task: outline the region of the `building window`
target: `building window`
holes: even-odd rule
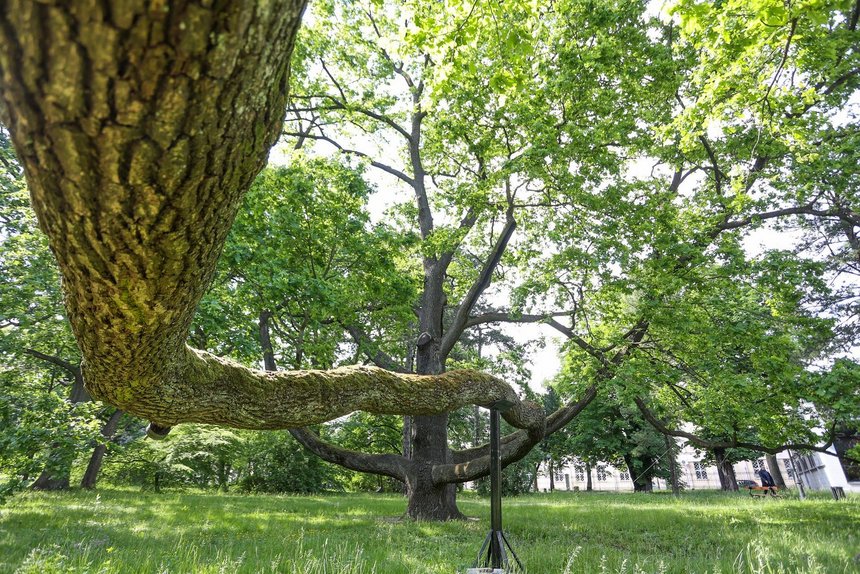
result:
[[[785,463],[786,476],[787,474],[788,478],[794,479],[794,469],[792,464],[792,460],[787,459],[783,462]]]
[[[629,471],[625,470],[621,470],[623,471],[620,471],[619,477],[621,481],[630,481],[631,479]]]
[[[557,470],[556,470],[554,474],[554,480],[557,482],[559,482],[563,480],[563,474],[561,471]]]
[[[584,467],[580,466],[576,466],[574,467],[575,477],[575,481],[578,482],[585,482],[585,471]]]
[[[802,473],[813,471],[817,469],[819,465],[817,457],[813,452],[813,454],[805,455],[798,457],[798,462],[797,469]]]
[[[757,472],[763,469],[765,469],[765,461],[762,459],[752,460],[752,465],[754,472],[758,473]]]
[[[596,469],[597,479],[599,481],[607,481],[609,476],[609,473],[606,467],[599,467]]]
[[[706,480],[708,479],[706,467],[700,462],[694,462],[693,465],[695,473],[696,480]]]

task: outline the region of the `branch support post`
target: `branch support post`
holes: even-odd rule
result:
[[[491,491],[491,528],[485,539],[472,568],[467,570],[467,574],[495,574],[514,573],[525,574],[525,569],[504,534],[502,526],[501,466],[500,409],[510,408],[509,404],[497,404],[490,408],[490,469]]]

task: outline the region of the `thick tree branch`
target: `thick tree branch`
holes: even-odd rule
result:
[[[433,471],[434,482],[438,484],[470,481],[488,475],[490,470],[489,445],[485,444],[479,447],[452,452],[452,464],[434,466]],[[524,457],[542,438],[533,433],[521,430],[501,438],[501,457],[503,467]],[[557,410],[546,419],[546,426],[543,436],[547,436],[563,428],[580,413],[596,396],[598,387],[592,386],[586,390],[581,399]]]
[[[406,481],[408,474],[413,471],[411,461],[400,455],[392,454],[370,454],[346,449],[322,440],[312,431],[306,428],[290,429],[291,435],[301,444],[317,456],[328,462],[334,463],[354,471],[385,475],[401,481]]]
[[[409,460],[399,455],[391,454],[370,454],[349,450],[327,442],[319,438],[316,433],[306,428],[290,428],[290,434],[303,446],[324,460],[361,472],[369,472],[387,475],[405,482],[411,464]],[[271,314],[265,311],[260,314],[260,340],[266,371],[273,373],[277,372],[277,365],[274,359],[274,352],[269,334],[269,322],[271,318]]]
[[[471,312],[480,296],[489,285],[493,275],[511,238],[516,227],[516,222],[509,210],[506,219],[506,223],[491,252],[487,258],[477,278],[461,302],[453,320],[442,340],[440,347],[441,356],[447,356],[453,348],[465,329]]]
[[[275,429],[299,427],[317,424],[360,410],[376,414],[434,415],[451,411],[468,404],[483,406],[511,405],[503,416],[513,426],[530,429],[543,426],[543,413],[536,414],[537,406],[520,400],[512,387],[493,376],[473,371],[453,371],[438,375],[420,375],[395,373],[371,366],[351,366],[325,371],[321,370],[265,372],[251,369],[205,352],[187,348],[177,378],[186,384],[160,385],[156,381],[135,393],[112,396],[110,402],[134,414],[148,419],[159,428],[168,428],[180,423],[199,422],[251,429]]]
[[[71,363],[59,357],[43,353],[33,349],[28,348],[23,350],[27,354],[39,359],[55,365],[65,370],[75,378],[81,377],[81,371],[80,366]]]
[[[367,333],[357,326],[344,324],[343,327],[350,335],[362,351],[373,364],[381,368],[398,373],[404,373],[408,372],[404,367],[390,356],[376,347],[375,354],[371,351],[375,346]]]
[[[753,214],[742,219],[727,221],[717,224],[714,230],[717,234],[722,231],[735,229],[747,226],[755,222],[778,218],[793,215],[810,215],[818,217],[833,218],[839,218],[841,214],[836,210],[827,210],[815,209],[812,203],[807,205],[798,206]],[[856,213],[851,215],[856,217]]]
[[[563,317],[572,315],[573,311],[562,311],[550,313],[538,314],[524,314],[516,315],[508,311],[496,311],[484,313],[478,315],[469,317],[464,328],[468,328],[482,324],[491,323],[531,323],[546,322],[555,317]],[[562,324],[561,326],[566,329]]]

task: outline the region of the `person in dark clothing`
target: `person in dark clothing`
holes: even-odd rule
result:
[[[774,480],[771,474],[764,468],[763,468],[758,471],[761,481],[763,487],[769,487],[769,492],[774,495],[776,495],[776,485]]]

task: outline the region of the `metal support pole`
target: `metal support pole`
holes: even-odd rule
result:
[[[498,408],[490,408],[490,473],[491,495],[491,528],[482,546],[474,565],[487,567],[504,572],[524,572],[524,568],[504,535],[502,528],[501,479],[500,413]],[[513,563],[509,560],[508,552],[513,559]]]
[[[496,409],[490,409],[490,467],[491,489],[491,529],[492,533],[491,548],[491,566],[498,569],[503,566],[502,559],[504,552],[504,547],[498,534],[502,531],[501,483],[500,438],[500,412]]]

